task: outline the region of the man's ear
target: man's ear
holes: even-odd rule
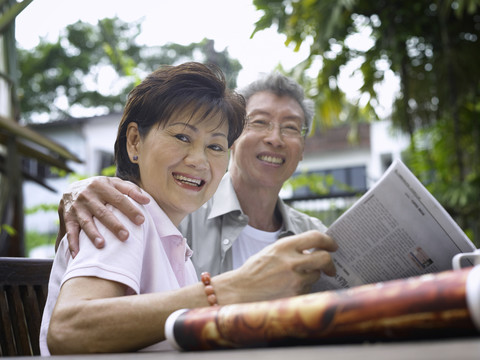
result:
[[[126,135],[126,142],[127,150],[131,163],[137,163],[139,154],[139,150],[140,136],[138,129],[138,124],[134,122],[128,124]]]

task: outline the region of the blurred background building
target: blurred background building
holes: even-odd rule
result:
[[[359,124],[357,140],[353,143],[348,140],[348,133],[351,128],[347,125],[336,127],[310,135],[306,140],[304,159],[299,165],[295,174],[329,176],[335,182],[320,194],[305,187],[293,188],[287,185],[281,194],[285,201],[300,210],[311,212],[320,217],[328,225],[378,179],[395,158],[401,158],[401,152],[409,145],[405,136],[394,136],[387,121]],[[116,113],[103,116],[57,121],[40,124],[30,125],[36,132],[60,144],[80,158],[83,162],[70,165],[75,173],[86,176],[98,175],[106,168],[113,165],[113,147],[121,114]],[[58,204],[62,194],[76,177],[60,176],[58,172],[52,172],[48,166],[31,158],[26,164],[30,172],[47,184],[48,188],[31,181],[24,181],[25,208],[37,208],[43,204]],[[56,211],[37,211],[25,216],[25,227],[30,231],[55,235],[58,228],[58,217]]]

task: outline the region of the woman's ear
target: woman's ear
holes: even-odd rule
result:
[[[126,135],[126,142],[127,150],[131,163],[137,163],[139,154],[139,145],[141,138],[138,129],[138,124],[134,122],[128,124]]]

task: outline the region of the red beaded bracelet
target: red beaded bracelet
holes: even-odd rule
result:
[[[213,287],[211,284],[211,276],[209,272],[203,272],[201,275],[201,280],[202,282],[205,286],[205,293],[207,297],[207,301],[209,302],[210,306],[214,306],[218,305],[216,295]]]

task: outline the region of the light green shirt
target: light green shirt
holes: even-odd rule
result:
[[[248,216],[243,213],[231,181],[228,171],[224,176],[214,196],[199,209],[185,218],[180,225],[180,230],[187,239],[188,244],[193,251],[192,260],[199,275],[204,271],[209,271],[212,276],[231,270],[233,266],[232,255],[232,246],[243,229],[248,223]],[[312,230],[327,231],[325,225],[318,219],[300,212],[285,204],[279,197],[276,205],[282,217],[282,229],[279,234],[279,238]]]

